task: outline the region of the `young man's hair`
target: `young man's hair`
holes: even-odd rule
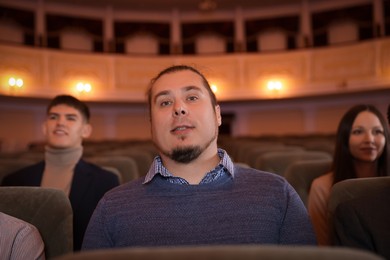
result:
[[[213,108],[218,105],[216,97],[209,84],[209,83],[203,74],[199,71],[193,67],[186,65],[175,65],[170,67],[169,67],[160,72],[158,75],[151,80],[147,91],[147,95],[149,107],[149,111],[151,111],[152,95],[152,88],[155,82],[161,77],[166,74],[182,71],[191,71],[200,76],[201,79],[204,86],[208,92],[210,97]]]
[[[49,114],[52,107],[59,105],[66,105],[74,108],[79,111],[83,118],[88,124],[89,122],[90,116],[90,112],[88,107],[85,103],[70,95],[59,95],[52,99],[51,101],[47,107],[47,111],[46,109],[47,114]]]

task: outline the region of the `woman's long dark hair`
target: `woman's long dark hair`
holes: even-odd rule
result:
[[[358,114],[363,111],[369,111],[377,116],[384,129],[385,145],[383,152],[378,159],[378,163],[377,176],[386,176],[390,175],[389,167],[390,159],[390,153],[389,140],[390,136],[388,123],[385,118],[375,106],[371,105],[356,105],[347,111],[342,118],[339,124],[336,137],[336,144],[333,161],[332,169],[334,176],[333,184],[343,180],[357,177],[353,162],[354,160],[349,148],[349,139],[353,123]]]

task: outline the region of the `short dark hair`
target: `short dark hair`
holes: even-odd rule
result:
[[[162,71],[155,77],[151,80],[149,86],[147,90],[147,96],[149,108],[149,111],[151,111],[152,95],[152,88],[155,82],[161,77],[166,74],[182,71],[191,71],[200,76],[204,86],[208,92],[211,100],[211,103],[214,109],[218,105],[216,97],[209,84],[209,83],[203,74],[198,70],[191,66],[187,65],[174,65],[167,68]]]
[[[378,158],[378,176],[388,176],[390,173],[390,149],[389,145],[390,143],[389,139],[390,137],[389,128],[385,118],[383,115],[375,106],[367,104],[361,104],[351,107],[344,115],[339,124],[336,136],[336,144],[334,154],[332,169],[334,176],[333,184],[343,180],[357,177],[353,164],[353,157],[349,148],[349,139],[353,123],[360,112],[365,111],[371,112],[377,116],[384,129],[385,145],[382,155]]]
[[[70,95],[59,95],[55,97],[54,97],[48,105],[47,108],[46,112],[48,115],[52,107],[63,104],[74,108],[79,111],[85,121],[88,123],[90,119],[90,112],[88,107],[85,103]]]

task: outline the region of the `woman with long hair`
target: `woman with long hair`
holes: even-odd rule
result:
[[[328,210],[328,202],[332,186],[336,183],[346,179],[357,178],[385,176],[389,175],[390,152],[389,139],[390,139],[389,128],[385,118],[377,108],[371,105],[356,105],[348,110],[341,119],[337,130],[336,143],[332,167],[330,172],[315,179],[312,183],[309,194],[308,203],[308,211],[314,227],[319,245],[330,245],[331,243]]]

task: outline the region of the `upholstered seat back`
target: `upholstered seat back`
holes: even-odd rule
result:
[[[136,179],[140,176],[138,168],[136,161],[132,158],[127,156],[113,155],[97,155],[99,156],[95,156],[86,158],[86,160],[90,162],[98,165],[102,167],[113,167],[117,169],[120,173],[121,175],[121,179],[122,183],[123,183]]]
[[[297,259],[295,260],[308,259],[350,260],[378,260],[383,258],[371,253],[363,251],[343,248],[320,247],[314,246],[284,246],[254,245],[250,246],[244,245],[238,246],[213,246],[191,247],[157,248],[132,248],[112,249],[88,251],[66,255],[58,258],[58,260],[104,260],[108,259],[113,260],[125,259],[140,260],[197,260],[201,259],[218,260],[256,260],[261,259],[274,260]]]
[[[145,176],[147,173],[152,163],[154,158],[151,153],[152,152],[149,152],[144,149],[139,149],[137,150],[131,147],[130,148],[126,148],[118,149],[111,151],[100,153],[100,156],[125,156],[134,159],[137,165],[138,171],[140,176]]]
[[[349,179],[336,183],[332,188],[328,206],[329,214],[333,214],[338,205],[348,200],[361,197],[372,193],[372,191],[382,189],[390,189],[390,176],[386,177],[359,178],[353,179]]]
[[[320,151],[293,151],[286,151],[270,152],[263,154],[257,158],[254,168],[275,173],[279,175],[284,176],[286,170],[290,164],[296,161],[301,160],[308,160],[329,159],[333,159],[329,153]]]
[[[46,258],[51,258],[68,253],[73,251],[73,215],[71,205],[67,196],[60,190],[37,187],[0,187],[0,211],[30,223],[36,227],[39,231],[45,244],[45,250]]]
[[[294,162],[289,165],[285,171],[284,176],[287,180],[293,187],[296,191],[305,205],[307,205],[308,196],[310,189],[312,181],[316,178],[330,171],[331,167],[332,161],[331,159],[320,159],[318,160],[299,160]]]

